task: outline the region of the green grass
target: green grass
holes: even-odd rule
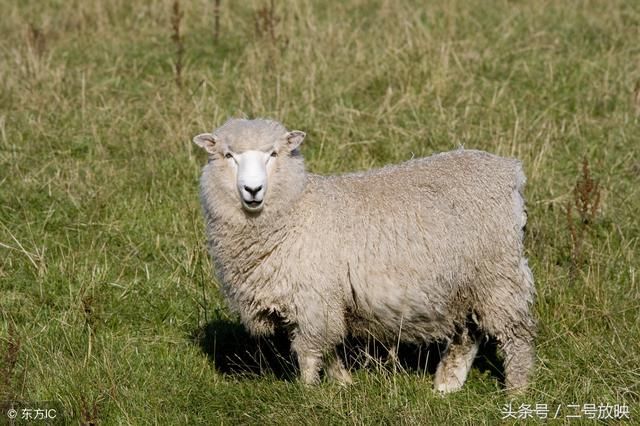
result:
[[[512,400],[501,391],[498,376],[475,368],[462,392],[442,398],[431,392],[433,376],[410,368],[396,373],[380,364],[354,370],[355,384],[347,389],[327,382],[309,389],[275,373],[279,363],[291,371],[285,351],[264,374],[236,374],[244,362],[256,366],[245,350],[257,352],[227,310],[213,280],[205,246],[196,181],[206,157],[189,140],[234,115],[272,117],[309,134],[302,150],[311,172],[336,173],[369,168],[463,146],[521,158],[526,168],[529,217],[527,251],[539,291],[535,309],[540,325],[537,370],[532,388],[512,404],[627,404],[633,421],[640,422],[640,247],[640,104],[634,102],[640,76],[640,3],[631,0],[558,2],[540,1],[365,2],[291,1],[277,3],[276,39],[255,35],[254,11],[267,2],[222,2],[220,41],[213,43],[213,1],[183,1],[184,70],[180,89],[174,79],[175,46],[171,42],[171,1],[0,1],[0,273],[0,399],[59,400],[68,419],[113,423],[412,424],[480,424],[500,421],[500,407]],[[574,266],[566,209],[585,156],[603,191],[598,216],[584,231],[582,259]]]

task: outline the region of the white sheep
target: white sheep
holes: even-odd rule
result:
[[[483,336],[495,336],[503,353],[507,389],[520,390],[527,385],[534,361],[535,322],[531,310],[535,292],[531,271],[523,254],[523,230],[526,218],[522,193],[525,180],[520,161],[473,150],[461,149],[370,171],[336,176],[321,176],[305,172],[303,160],[298,149],[306,133],[288,130],[277,121],[232,119],[213,132],[197,135],[193,141],[208,152],[209,160],[202,173],[200,187],[209,248],[224,298],[253,335],[272,334],[277,326],[288,329],[304,384],[317,383],[324,362],[327,376],[347,384],[352,380],[334,350],[347,334],[372,336],[383,342],[448,342],[448,348],[435,373],[435,388],[443,393],[459,389],[464,383]]]

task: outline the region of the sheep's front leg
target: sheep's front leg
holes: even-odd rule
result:
[[[350,374],[343,364],[341,359],[335,353],[327,356],[327,364],[326,373],[329,378],[336,381],[341,384],[346,385],[352,384],[353,382]]]
[[[319,372],[323,365],[322,358],[322,351],[314,348],[307,342],[299,336],[296,336],[292,342],[292,348],[297,357],[300,371],[300,379],[305,384],[311,385],[318,384],[320,379]]]
[[[297,354],[301,377],[301,381],[305,384],[310,385],[314,385],[319,383],[319,372],[322,365],[322,357],[312,353],[299,353]]]
[[[302,382],[306,384],[319,384],[320,377],[319,372],[326,362],[327,368],[326,373],[329,378],[337,380],[342,383],[351,383],[351,378],[336,353],[336,345],[344,335],[345,329],[344,324],[340,316],[330,314],[334,309],[329,305],[324,304],[322,300],[315,303],[315,309],[309,309],[306,313],[308,317],[298,317],[298,327],[293,331],[292,348],[297,356]]]
[[[454,392],[460,389],[464,383],[471,368],[474,359],[478,351],[479,343],[465,331],[462,335],[458,336],[450,344],[446,352],[438,365],[435,376],[435,390],[444,393]]]

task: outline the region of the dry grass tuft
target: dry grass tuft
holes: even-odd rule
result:
[[[5,349],[2,353],[2,365],[0,369],[0,401],[9,401],[14,400],[17,396],[16,389],[18,385],[17,364],[21,346],[21,342],[13,322],[9,320],[8,325],[8,330]]]
[[[573,203],[569,202],[566,207],[567,223],[571,240],[571,248],[572,274],[574,274],[584,262],[584,248],[585,240],[588,236],[588,228],[592,226],[595,221],[599,206],[601,197],[601,190],[598,182],[592,178],[587,157],[585,156],[582,163],[581,174],[575,184],[573,191]],[[574,207],[578,217],[574,219]]]
[[[171,22],[172,32],[171,38],[174,44],[175,48],[174,74],[176,83],[178,87],[182,87],[182,75],[185,50],[183,37],[181,33],[181,24],[184,14],[180,7],[180,0],[174,0],[172,8]]]

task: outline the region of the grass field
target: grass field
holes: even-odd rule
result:
[[[376,1],[281,1],[271,11],[266,1],[220,3],[218,40],[215,40],[214,0],[181,1],[178,15],[172,1],[0,0],[0,263],[0,400],[57,401],[71,422],[114,424],[170,423],[175,424],[479,424],[500,422],[505,404],[547,404],[552,418],[560,404],[559,422],[588,423],[583,404],[627,405],[631,422],[640,422],[640,219],[640,3],[635,1]],[[330,383],[308,388],[298,384],[286,350],[272,351],[281,341],[250,342],[219,296],[206,252],[197,186],[205,155],[190,142],[191,137],[238,115],[272,117],[309,134],[302,149],[309,170],[323,174],[365,169],[463,146],[521,158],[526,169],[529,218],[526,246],[538,291],[535,309],[539,322],[537,369],[531,390],[513,400],[504,393],[490,357],[481,357],[462,392],[442,398],[431,391],[433,376],[423,372],[426,349],[406,348],[408,361],[395,367],[375,358],[366,366],[353,365],[355,384],[347,388]],[[591,185],[583,174],[583,159],[589,162]]]

